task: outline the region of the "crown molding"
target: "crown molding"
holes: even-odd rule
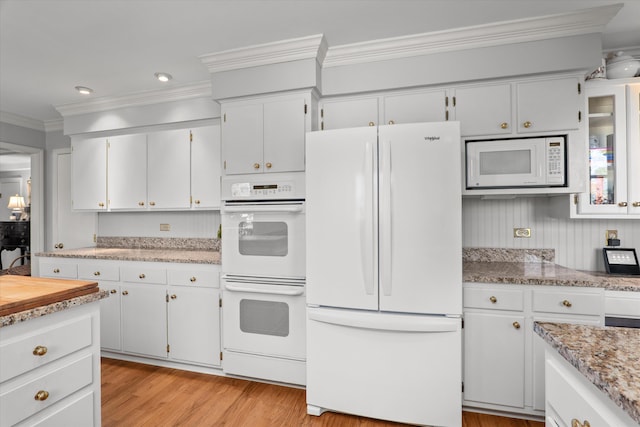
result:
[[[319,34],[310,36],[251,46],[202,55],[198,57],[211,73],[240,69],[285,62],[312,58],[316,58],[319,63],[323,62],[327,52],[328,46],[323,34]]]
[[[97,98],[85,101],[54,106],[59,113],[64,117],[112,110],[122,108],[162,103],[204,97],[211,98],[211,82],[207,80],[203,82],[198,82],[186,85],[158,90],[154,90],[142,91],[120,96],[106,97]]]
[[[443,52],[534,41],[585,34],[603,32],[605,26],[622,7],[622,3],[609,6],[597,7],[559,14],[528,18],[449,30],[343,45],[329,48],[322,67],[330,67],[371,62]]]
[[[0,111],[0,122],[31,129],[41,131],[45,131],[45,127],[43,122],[39,120],[7,112]]]
[[[62,131],[64,126],[64,122],[63,119],[53,119],[49,120],[45,120],[44,123],[45,132]]]

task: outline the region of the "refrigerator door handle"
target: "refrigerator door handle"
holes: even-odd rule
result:
[[[350,311],[340,311],[328,309],[317,309],[308,307],[307,310],[309,320],[353,328],[373,330],[424,333],[455,332],[461,330],[461,319],[457,318],[428,316],[386,315],[378,313],[361,313]]]
[[[373,197],[373,175],[374,159],[373,144],[370,142],[366,142],[365,149],[363,185],[364,195],[364,202],[361,206],[360,225],[361,264],[363,271],[363,275],[365,291],[367,295],[374,295],[375,285],[373,278],[373,268],[372,263],[374,256],[373,234],[374,236],[373,221],[374,204]]]
[[[392,253],[392,211],[391,207],[392,197],[391,177],[392,169],[392,154],[390,141],[386,140],[381,140],[382,151],[381,162],[381,167],[382,171],[381,178],[381,204],[380,209],[382,226],[381,233],[381,251],[382,249],[381,259],[384,260],[380,263],[381,279],[381,289],[384,296],[391,296],[392,290],[392,266],[393,262]]]

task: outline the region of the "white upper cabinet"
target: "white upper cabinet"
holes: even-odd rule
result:
[[[147,136],[143,134],[137,134],[112,137],[108,138],[108,178],[109,209],[114,210],[142,210],[147,208]]]
[[[149,209],[186,209],[190,207],[190,130],[180,129],[148,133],[147,138],[147,193]]]
[[[191,196],[192,202],[191,206],[195,209],[219,209],[220,205],[220,185],[221,169],[220,126],[218,125],[193,128],[190,135],[191,141]]]
[[[72,203],[73,210],[107,210],[107,138],[101,138],[77,139],[75,137],[72,141],[72,175],[71,179]]]
[[[320,108],[320,129],[325,130],[369,126],[374,126],[378,125],[378,107],[379,101],[377,97],[370,97],[366,98],[333,99],[322,101]]]
[[[582,108],[581,83],[577,78],[570,77],[529,82],[521,82],[516,84],[517,114],[517,133],[532,133],[562,130],[570,130],[579,129]]]
[[[511,106],[512,92],[510,83],[456,88],[451,102],[455,113],[455,120],[460,122],[462,136],[481,135],[508,134],[512,132]]]
[[[222,127],[221,132],[222,156],[224,171],[227,175],[238,174],[295,171],[304,171],[304,141],[306,131],[311,130],[312,98],[310,93],[299,93],[256,99],[227,102],[222,104]]]
[[[384,106],[381,124],[395,124],[425,122],[437,122],[447,120],[446,114],[447,94],[445,90],[438,90],[436,91],[409,93],[385,96],[383,99]]]

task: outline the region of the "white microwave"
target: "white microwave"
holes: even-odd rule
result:
[[[465,140],[466,176],[466,189],[537,187],[567,187],[567,181],[567,136],[558,136],[481,140]]]

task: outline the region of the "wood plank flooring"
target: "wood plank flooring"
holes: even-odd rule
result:
[[[229,378],[102,358],[102,423],[104,427],[172,426],[189,427],[223,426],[280,427],[314,427],[318,426],[337,427],[362,427],[401,426],[403,425],[366,418],[328,412],[319,417],[306,415],[305,390]],[[543,423],[465,412],[463,416],[463,427],[543,427]]]

